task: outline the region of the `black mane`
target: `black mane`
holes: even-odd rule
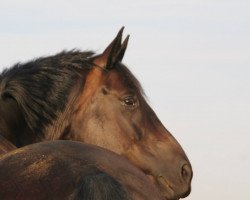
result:
[[[69,94],[76,81],[80,79],[84,86],[86,75],[92,67],[90,58],[95,54],[90,51],[81,52],[73,50],[68,52],[64,51],[53,56],[39,58],[29,62],[22,64],[19,63],[8,69],[5,69],[0,76],[0,98],[10,97],[16,100],[22,111],[25,119],[30,129],[35,133],[43,137],[43,131],[46,125],[50,124],[57,116],[60,111],[63,111],[67,103]],[[139,96],[144,94],[140,84],[127,67],[120,63],[117,63],[116,70],[120,75],[127,87],[132,89]]]
[[[66,52],[64,51],[54,56],[39,58],[23,64],[18,63],[9,69],[5,69],[0,76],[0,98],[3,98],[7,96],[14,98],[22,109],[25,119],[31,130],[37,133],[42,133],[44,126],[49,123],[55,118],[58,112],[63,110],[67,102],[67,97],[72,87],[75,83],[77,79],[83,72],[83,70],[88,70],[91,66],[87,60],[87,58],[93,55],[93,52],[87,51],[88,52],[72,51]]]

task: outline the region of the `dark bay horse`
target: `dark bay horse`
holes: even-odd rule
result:
[[[17,146],[21,147],[29,144],[49,140],[73,140],[96,145],[113,151],[123,156],[149,176],[155,181],[163,194],[169,199],[176,199],[186,197],[191,191],[192,168],[188,159],[180,145],[162,124],[145,100],[143,91],[138,81],[125,65],[121,64],[128,42],[128,37],[122,42],[122,29],[103,53],[96,55],[92,52],[71,51],[60,53],[54,56],[40,58],[24,64],[17,64],[11,68],[4,70],[0,76],[0,132],[2,136]]]
[[[126,159],[110,151],[97,146],[70,141],[65,141],[56,141],[42,142],[23,147],[10,152],[0,157],[0,199],[9,200],[38,200],[57,199],[64,200],[68,199],[73,200],[151,200],[162,200],[166,199],[161,194],[159,190],[156,186],[146,175],[133,165]]]

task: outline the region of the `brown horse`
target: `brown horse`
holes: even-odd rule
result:
[[[165,200],[156,186],[148,177],[124,158],[108,150],[92,145],[84,144],[79,142],[67,141],[51,141],[38,143],[26,146],[10,152],[4,155],[0,159],[0,199],[9,200],[45,200],[49,199],[94,200],[118,200]]]
[[[77,51],[63,52],[54,56],[41,58],[24,64],[18,64],[4,71],[0,76],[0,131],[7,140],[20,147],[33,143],[48,140],[73,140],[96,145],[113,151],[125,157],[142,170],[155,181],[162,192],[169,199],[176,199],[185,197],[190,193],[191,187],[192,171],[190,163],[182,148],[172,135],[165,128],[145,100],[143,91],[138,81],[128,69],[121,62],[127,46],[128,36],[122,44],[122,29],[102,54],[96,55],[91,52],[83,52]]]

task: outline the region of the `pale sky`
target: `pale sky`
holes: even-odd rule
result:
[[[98,1],[70,0],[49,0],[36,1],[26,0],[0,0],[0,68],[9,67],[16,62],[29,60],[41,56],[54,54],[64,49],[78,48],[84,50],[95,50],[100,53],[117,33],[121,26],[126,26],[125,33],[131,35],[130,41],[124,61],[138,78],[143,85],[151,105],[163,123],[179,141],[185,150],[193,166],[194,174],[191,194],[186,200],[248,200],[250,196],[250,64],[250,1],[246,0],[145,0],[128,0],[124,1],[114,0]]]

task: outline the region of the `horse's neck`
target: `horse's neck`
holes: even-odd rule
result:
[[[51,124],[47,125],[43,132],[44,138],[44,140],[56,140],[60,139],[67,140],[71,140],[71,130],[72,116],[74,112],[74,106],[77,101],[82,88],[84,84],[81,80],[75,84],[75,85],[67,98],[68,98],[68,101],[66,105],[64,110],[62,112],[58,113],[57,118],[55,118]]]
[[[24,118],[20,109],[17,103],[13,98],[7,97],[3,99],[1,96],[0,101],[0,134],[9,141],[14,144],[18,146],[22,146],[21,141],[23,133],[25,129],[26,125]]]

